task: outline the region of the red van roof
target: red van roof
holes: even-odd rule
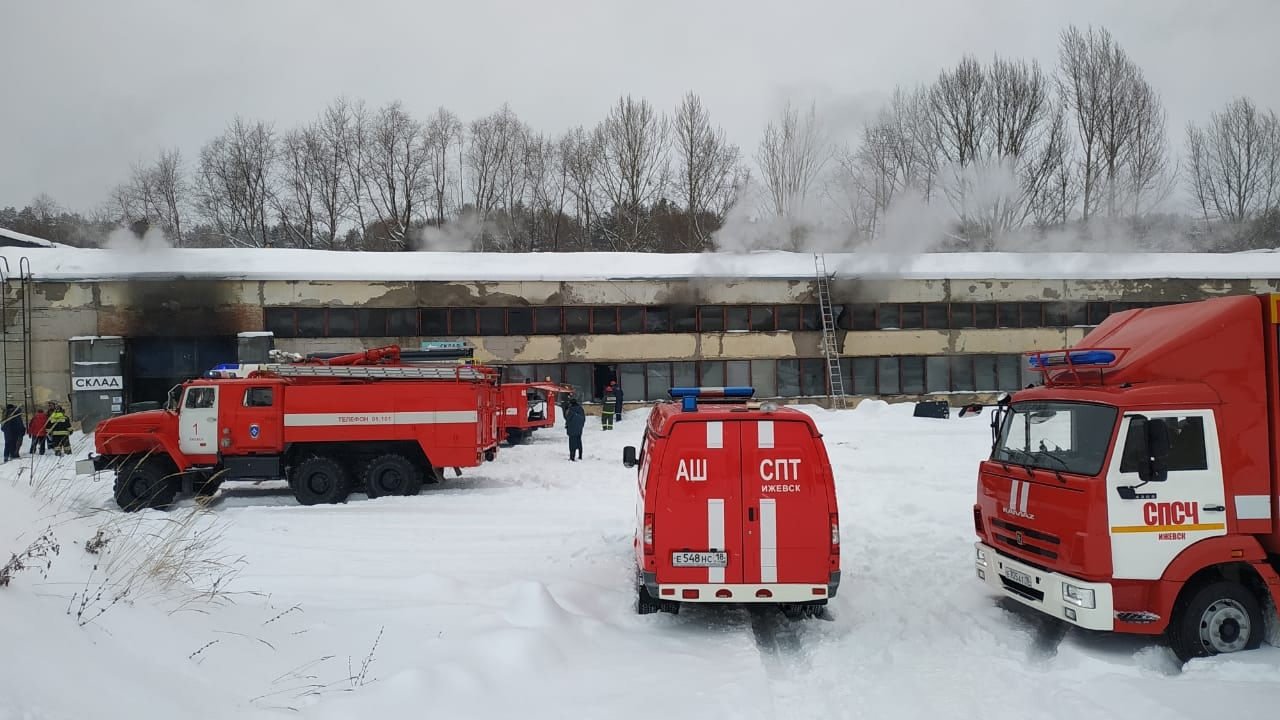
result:
[[[763,403],[756,401],[745,403],[726,402],[722,403],[710,402],[699,403],[695,411],[684,411],[679,401],[669,401],[655,406],[649,418],[649,432],[655,436],[666,436],[674,424],[681,422],[741,421],[747,420],[776,419],[802,422],[809,428],[814,437],[822,437],[815,423],[809,415],[793,408],[782,406],[767,411],[762,408]]]

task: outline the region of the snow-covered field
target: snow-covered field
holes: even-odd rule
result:
[[[988,446],[984,419],[915,420],[909,407],[873,402],[848,412],[808,408],[822,427],[836,469],[843,535],[843,581],[828,618],[791,623],[773,613],[703,608],[672,615],[636,616],[631,571],[634,472],[621,466],[621,447],[638,442],[644,413],[631,412],[608,434],[589,423],[585,462],[570,464],[561,429],[543,430],[528,445],[503,449],[498,460],[412,498],[353,499],[341,506],[298,507],[282,485],[226,486],[206,512],[187,499],[174,511],[125,515],[113,509],[108,481],[70,480],[71,463],[25,457],[0,467],[0,558],[22,550],[49,527],[60,548],[47,565],[19,572],[0,592],[0,718],[206,718],[222,717],[409,718],[1004,718],[1267,718],[1280,712],[1280,647],[1178,665],[1167,650],[1153,641],[1072,631],[996,602],[972,575],[972,504],[976,464]],[[107,544],[92,554],[85,547],[102,527]]]

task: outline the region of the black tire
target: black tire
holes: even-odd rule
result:
[[[508,429],[507,434],[507,441],[509,445],[513,446],[521,444],[524,440],[525,436],[523,432],[517,429]]]
[[[173,502],[178,491],[178,482],[171,472],[168,463],[157,457],[149,457],[138,461],[124,463],[118,468],[113,488],[113,493],[118,506],[126,512],[135,512],[146,508],[167,509]]]
[[[394,495],[412,496],[420,493],[424,482],[420,468],[410,460],[399,454],[389,453],[375,458],[365,465],[362,475],[362,481],[369,498]]]
[[[197,477],[193,483],[195,494],[198,498],[206,498],[211,497],[218,491],[223,481],[219,478]]]
[[[1258,599],[1249,589],[1238,583],[1224,580],[1211,583],[1192,591],[1185,602],[1180,601],[1168,630],[1169,643],[1177,656],[1184,662],[1194,658],[1254,649],[1259,647],[1265,633],[1264,622]]]
[[[301,505],[335,504],[345,502],[351,491],[351,476],[342,464],[328,457],[316,455],[312,455],[301,462],[293,471],[290,482],[296,498]]]
[[[648,592],[646,586],[642,584],[637,584],[637,613],[641,615],[653,614],[663,610],[661,601],[654,599]]]

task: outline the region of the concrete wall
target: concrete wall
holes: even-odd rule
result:
[[[33,368],[36,401],[67,397],[70,371],[67,338],[86,335],[169,336],[224,334],[262,330],[264,306],[403,307],[510,307],[550,305],[647,305],[816,304],[815,282],[803,280],[679,280],[479,282],[344,282],[175,280],[116,282],[36,282],[33,287]],[[1280,280],[1116,280],[1100,281],[836,279],[831,286],[835,304],[897,302],[1187,301],[1214,296],[1279,291]],[[517,364],[709,359],[760,359],[821,356],[819,332],[669,333],[665,334],[472,337],[479,360]],[[1081,340],[1088,328],[995,329],[841,331],[842,354],[848,357],[974,353],[1012,353],[1069,346]],[[278,339],[277,347],[300,352],[348,350],[356,346],[396,344],[415,348],[420,338]]]

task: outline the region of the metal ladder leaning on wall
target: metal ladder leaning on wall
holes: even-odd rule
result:
[[[0,338],[0,361],[3,365],[3,374],[6,404],[12,403],[21,407],[29,418],[34,408],[33,385],[33,369],[30,361],[32,350],[31,270],[28,258],[24,256],[19,259],[17,275],[13,273],[7,258],[0,255],[0,321],[3,325],[3,332]]]
[[[829,398],[833,408],[843,409],[848,407],[847,397],[844,390],[844,378],[842,370],[829,284],[830,277],[827,272],[824,254],[814,253],[816,280],[822,324],[822,347],[827,366]]]

